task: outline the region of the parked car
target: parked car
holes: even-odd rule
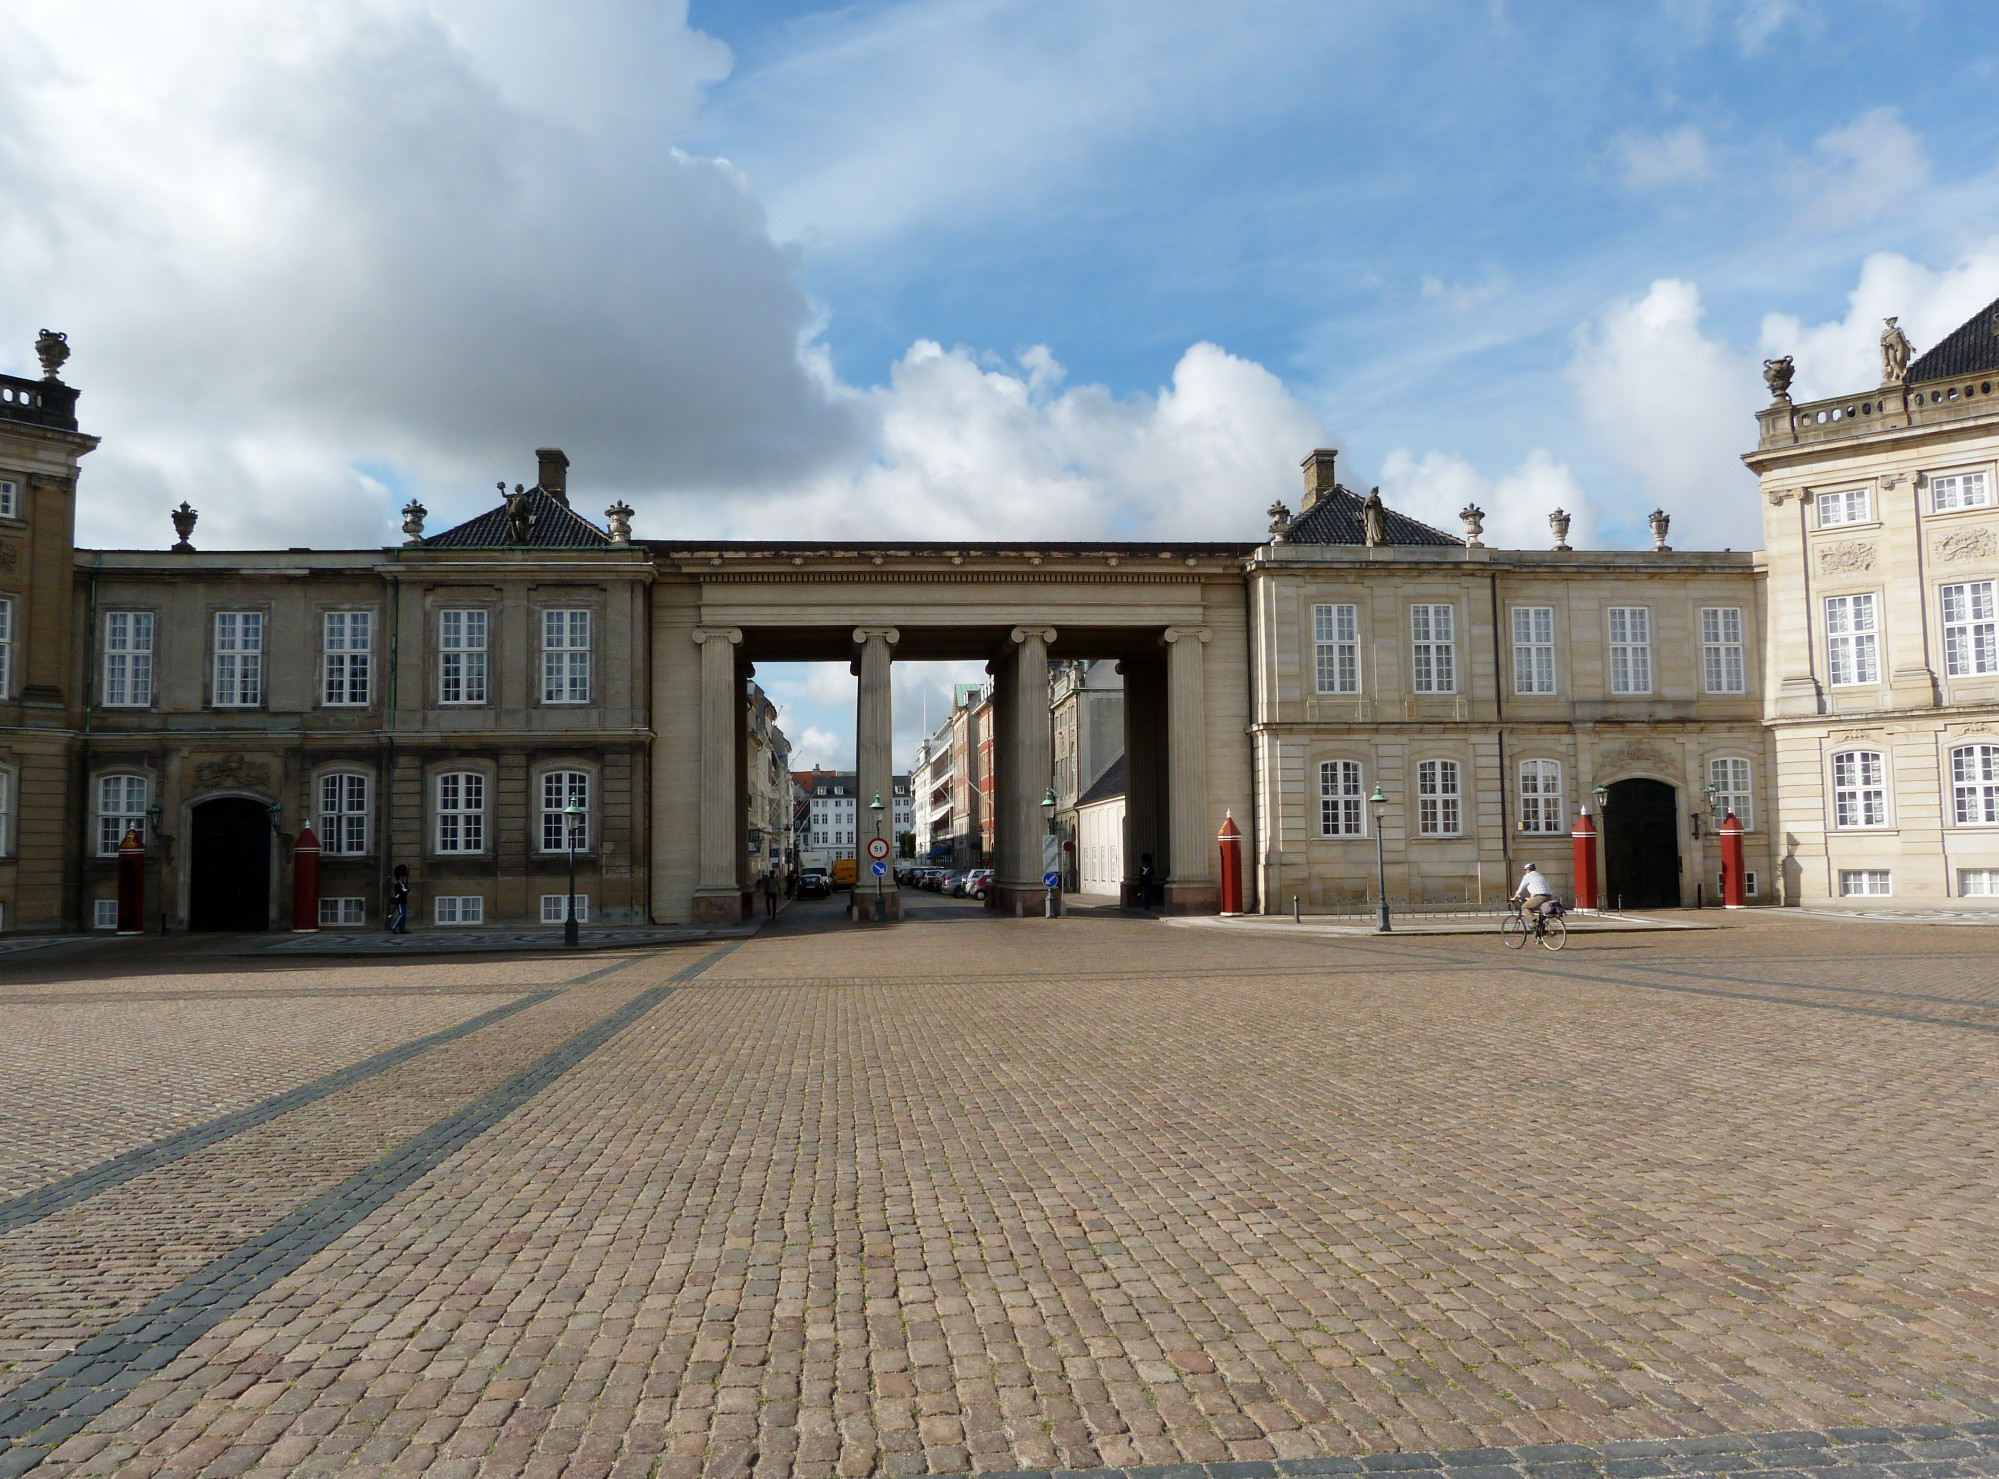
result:
[[[990,895],[994,885],[995,871],[991,869],[976,869],[967,874],[963,895],[983,903]]]
[[[796,894],[799,899],[829,898],[831,891],[831,881],[823,870],[811,869],[801,873]]]

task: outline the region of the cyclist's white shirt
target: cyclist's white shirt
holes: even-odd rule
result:
[[[1524,874],[1515,896],[1523,895],[1529,897],[1537,897],[1552,896],[1554,892],[1543,876],[1537,870]]]

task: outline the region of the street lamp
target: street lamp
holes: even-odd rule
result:
[[[1386,893],[1385,858],[1382,826],[1389,801],[1378,782],[1368,801],[1371,808],[1377,845],[1378,895],[1378,916],[1377,933],[1392,932],[1390,909]]]
[[[1061,881],[1059,849],[1052,849],[1044,845],[1044,872],[1054,878],[1054,886],[1046,888],[1044,899],[1044,918],[1058,918]],[[1044,838],[1054,838],[1054,813],[1058,804],[1055,792],[1050,785],[1040,803],[1044,813]]]
[[[575,865],[577,838],[586,811],[572,795],[562,810],[568,847],[568,882],[567,911],[564,929],[564,945],[572,948],[580,943],[576,910]]]
[[[1600,784],[1594,787],[1593,793],[1599,818],[1603,815],[1607,807],[1608,791],[1604,785]]]
[[[869,808],[873,814],[874,834],[878,839],[882,834],[882,814],[885,808],[881,796],[878,791],[874,796]],[[885,921],[885,905],[883,895],[883,875],[879,873],[875,874],[876,883],[876,895],[874,913],[875,922],[880,923]]]

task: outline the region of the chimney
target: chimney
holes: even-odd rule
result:
[[[1320,448],[1311,452],[1301,465],[1304,471],[1305,490],[1301,512],[1312,509],[1320,498],[1334,489],[1336,449]]]
[[[536,449],[538,465],[538,483],[542,490],[567,506],[566,476],[569,460],[559,448],[545,447]]]

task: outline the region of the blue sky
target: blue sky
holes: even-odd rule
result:
[[[0,16],[0,368],[25,368],[37,327],[68,328],[87,422],[107,439],[85,476],[80,536],[93,543],[166,544],[166,508],[190,497],[209,546],[382,543],[413,493],[441,525],[477,512],[494,479],[531,476],[533,445],[565,445],[582,498],[629,498],[640,534],[1253,536],[1312,444],[1339,445],[1345,479],[1446,528],[1468,498],[1488,509],[1488,540],[1539,544],[1558,501],[1588,543],[1639,544],[1649,508],[1668,508],[1678,545],[1756,545],[1761,523],[1741,466],[1765,355],[1796,353],[1803,396],[1870,384],[1880,316],[1897,312],[1920,348],[1999,293],[1999,11],[1926,1],[1638,0],[1620,5],[964,0],[839,5],[611,0],[550,11],[503,0],[354,0],[295,11],[236,0],[87,0]],[[766,671],[809,758],[851,759],[845,674]],[[905,758],[923,697],[960,673],[907,671],[899,693]]]

